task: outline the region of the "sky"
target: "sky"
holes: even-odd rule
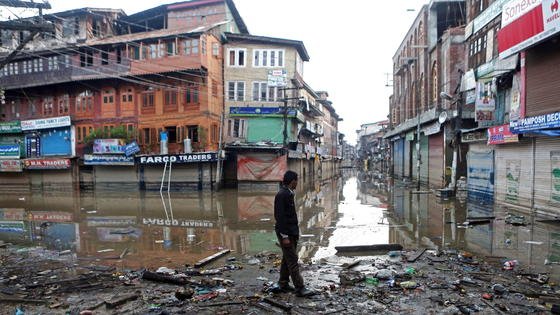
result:
[[[389,1],[369,0],[347,0],[343,1],[323,0],[233,0],[251,34],[255,35],[276,37],[303,41],[310,56],[310,61],[304,65],[304,80],[316,91],[327,91],[334,107],[343,120],[339,125],[339,131],[345,134],[345,139],[352,144],[356,142],[356,130],[363,124],[387,119],[389,108],[388,100],[392,92],[392,87],[386,87],[388,74],[392,73],[392,57],[422,5],[429,0],[393,0]],[[94,1],[74,0],[48,0],[53,8],[44,12],[51,13],[83,7],[112,8],[121,8],[129,15],[166,3],[178,2],[179,0],[164,1],[160,0],[98,0]],[[15,14],[26,15],[21,9],[13,9]]]

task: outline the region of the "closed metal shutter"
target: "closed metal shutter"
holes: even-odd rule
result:
[[[422,184],[428,185],[429,175],[429,141],[427,136],[421,136],[420,147],[421,157],[422,161],[420,171],[420,179]]]
[[[477,203],[488,204],[493,203],[494,195],[494,153],[493,149],[485,144],[470,144],[467,156],[467,195],[469,200]]]
[[[547,212],[552,213],[556,215],[560,214],[560,138],[552,137],[536,138],[535,157],[535,208]]]
[[[532,140],[525,138],[518,143],[498,145],[495,148],[496,169],[495,182],[496,201],[498,202],[521,206],[530,207],[531,203],[533,184],[533,153]]]
[[[412,174],[412,178],[413,180],[417,180],[418,178],[417,159],[418,158],[417,154],[416,145],[416,141],[410,143],[412,148],[411,162]]]
[[[411,161],[410,157],[411,151],[411,147],[414,146],[414,142],[409,141],[405,140],[404,145],[404,176],[406,177],[410,177],[411,175]]]
[[[402,178],[403,176],[404,162],[404,139],[400,139],[400,140],[395,141],[393,146],[394,150],[394,176],[397,178]]]
[[[429,186],[437,188],[442,188],[444,185],[444,161],[443,138],[443,132],[433,135],[429,136]]]
[[[526,116],[532,116],[560,111],[560,82],[557,77],[560,72],[560,40],[553,41],[549,41],[532,48],[527,51],[526,62],[527,79],[526,86]]]

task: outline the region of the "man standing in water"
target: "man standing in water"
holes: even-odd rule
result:
[[[294,197],[298,181],[298,175],[293,171],[287,171],[284,175],[281,188],[275,197],[274,208],[274,214],[276,222],[275,229],[278,239],[281,245],[283,254],[280,271],[280,277],[278,285],[282,292],[295,291],[296,295],[300,297],[312,296],[314,292],[305,288],[303,279],[300,273],[296,248],[299,237],[299,230]],[[294,287],[289,286],[289,280],[291,276]]]

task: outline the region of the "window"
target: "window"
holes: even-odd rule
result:
[[[130,52],[129,53],[132,59],[136,60],[140,60],[141,58],[141,51],[139,46],[135,46],[130,48]]]
[[[80,66],[83,67],[93,66],[93,52],[91,51],[80,52]]]
[[[177,133],[177,129],[179,129],[175,126],[166,126],[165,129],[168,135],[168,143],[175,143],[179,142],[178,140]]]
[[[244,101],[245,99],[245,82],[243,81],[229,81],[228,84],[228,100],[235,101]]]
[[[126,128],[127,135],[129,135],[133,136],[134,132],[134,124],[128,124],[127,123]]]
[[[167,106],[173,106],[177,105],[177,91],[175,90],[166,90],[164,93],[164,105]]]
[[[284,67],[284,50],[275,50],[255,49],[253,52],[253,67]]]
[[[186,88],[185,97],[185,101],[187,105],[194,104],[198,104],[199,102],[199,95],[198,86],[195,82],[194,84],[190,83]]]
[[[108,65],[109,61],[109,55],[108,51],[102,51],[101,54],[101,64],[104,65]]]
[[[213,97],[217,97],[218,95],[218,84],[216,80],[212,79],[212,86],[211,91],[212,89],[212,95]]]
[[[156,44],[151,44],[149,45],[150,57],[152,59],[156,59],[158,56],[158,45]]]
[[[214,143],[218,142],[218,126],[215,124],[214,123],[211,127],[211,141]]]
[[[219,57],[219,43],[213,43],[212,46],[212,55],[217,57],[218,55]]]
[[[150,128],[144,128],[143,127],[142,132],[141,142],[146,145],[151,143],[151,135]]]
[[[77,16],[74,20],[74,35],[79,35],[80,31],[80,21],[78,17]]]
[[[69,113],[69,96],[70,95],[66,94],[59,98],[58,105],[58,111],[60,115]]]
[[[176,45],[175,41],[170,41],[169,43],[168,41],[166,45],[167,49],[167,54],[168,56],[172,56],[176,55]]]
[[[59,65],[58,56],[52,56],[47,58],[47,67],[49,71],[56,70],[60,69],[59,68]]]
[[[43,115],[52,115],[53,113],[53,98],[51,97],[46,97],[43,102]]]
[[[104,90],[103,93],[103,103],[106,104],[110,104],[114,103],[114,90]]]
[[[192,39],[188,40],[184,40],[183,43],[183,51],[184,55],[194,55],[198,54],[199,48],[199,43],[198,39]]]
[[[207,46],[206,45],[207,41],[206,43],[206,38],[203,36],[201,39],[201,51],[202,55],[206,55]]]
[[[103,128],[104,134],[108,136],[111,136],[111,133],[114,128],[114,125],[104,125]]]
[[[245,138],[246,134],[245,130],[246,122],[244,119],[228,119],[228,123],[227,132],[228,137],[239,138]]]
[[[142,107],[145,108],[150,108],[154,107],[154,103],[155,97],[154,93],[153,88],[148,88],[148,90],[142,94]]]
[[[245,61],[246,49],[242,48],[231,48],[233,49],[228,49],[228,66],[233,67],[245,67]]]
[[[277,101],[281,101],[282,97],[282,91],[277,87],[269,87],[267,82],[253,82],[253,101],[272,102]]]
[[[122,62],[122,52],[121,48],[117,48],[116,52],[117,64],[121,64]]]
[[[187,133],[188,137],[193,143],[198,142],[199,142],[198,131],[198,126],[196,125],[192,126],[187,126]]]
[[[132,88],[127,88],[129,89],[123,90],[125,91],[121,93],[121,99],[123,103],[126,103],[133,102],[133,92]]]
[[[76,112],[81,113],[83,113],[88,112],[93,110],[93,92],[89,90],[85,90],[85,91],[79,94],[76,98]]]

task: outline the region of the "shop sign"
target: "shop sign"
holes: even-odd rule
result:
[[[277,116],[279,117],[283,115],[283,107],[230,107],[230,116],[260,116],[264,115],[273,116]],[[293,108],[288,110],[288,116],[292,117],[297,115],[297,111]]]
[[[125,153],[125,139],[95,139],[93,146],[93,154],[121,154]]]
[[[436,122],[429,125],[423,128],[422,129],[421,131],[427,136],[435,134],[437,134],[439,131],[440,133],[441,125],[438,120]]]
[[[23,131],[32,130],[45,129],[61,127],[70,126],[71,124],[71,120],[70,116],[60,116],[62,117],[57,117],[41,119],[29,120],[21,121],[21,128]]]
[[[413,131],[409,132],[408,132],[405,137],[406,141],[414,141],[415,137],[415,132]]]
[[[502,13],[502,9],[505,3],[510,0],[496,0],[486,9],[476,17],[473,21],[473,33],[477,32],[485,26],[495,18]]]
[[[22,172],[23,170],[21,160],[0,160],[0,172]]]
[[[126,145],[124,149],[125,149],[125,155],[128,157],[140,152],[140,149],[136,141],[132,141],[132,142]]]
[[[133,226],[137,224],[137,216],[104,216],[106,217],[98,216],[91,216],[86,218],[86,222],[88,227],[94,227],[103,226],[107,227],[112,226]]]
[[[34,211],[29,214],[29,220],[34,221],[57,222],[71,222],[73,221],[73,217],[72,213],[62,212],[47,212],[45,211],[43,212]]]
[[[25,210],[20,208],[0,208],[0,220],[7,221],[20,221],[24,220],[24,216]]]
[[[462,133],[461,136],[461,142],[464,143],[478,142],[487,141],[487,132],[485,131],[474,131],[476,132]]]
[[[0,221],[0,232],[20,232],[20,233],[25,231],[25,223],[22,221]]]
[[[560,6],[558,0],[512,0],[503,6],[501,28],[498,34],[498,43],[500,58],[504,58],[512,54],[519,52],[552,36],[560,31]]]
[[[288,158],[292,158],[297,159],[305,158],[305,154],[301,152],[293,150],[289,150],[288,153]]]
[[[141,156],[136,158],[139,163],[143,165],[163,164],[168,162],[182,164],[186,163],[207,162],[212,162],[217,161],[217,152],[205,152],[203,153],[182,154],[170,155],[161,155],[145,156]]]
[[[461,91],[475,90],[476,86],[476,77],[474,69],[471,69],[468,71],[462,76],[461,81]]]
[[[51,159],[28,159],[24,160],[24,164],[26,169],[46,170],[49,169],[69,169],[71,165],[70,159],[62,158],[53,158]]]
[[[9,122],[0,122],[0,134],[20,133],[22,130],[20,121],[13,121]]]
[[[18,144],[10,145],[0,144],[0,159],[20,158],[20,147]]]
[[[509,143],[514,143],[519,141],[519,138],[517,134],[513,134],[510,130],[509,125],[504,125],[488,128],[488,140],[487,145],[495,145]]]
[[[269,70],[268,73],[268,81],[267,83],[269,87],[283,87],[287,86],[287,71],[284,69],[279,69],[275,70]]]
[[[129,157],[121,155],[93,155],[86,154],[84,157],[84,165],[97,165],[120,166],[134,166],[134,157]]]
[[[475,111],[491,111],[495,110],[495,105],[496,93],[495,95],[496,87],[495,80],[489,79],[491,80],[478,80],[476,88]]]
[[[195,220],[177,219],[169,220],[171,219],[151,218],[143,218],[142,221],[144,225],[168,226],[188,227],[192,227],[194,228],[198,227],[205,228],[210,228],[214,227],[214,222],[206,220]]]
[[[532,131],[538,130],[560,128],[560,112],[549,114],[545,114],[537,116],[528,117],[514,121],[510,122],[510,125],[509,125],[511,132],[517,134]]]

